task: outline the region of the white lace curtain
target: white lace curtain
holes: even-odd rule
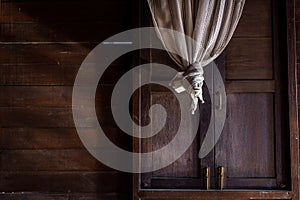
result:
[[[198,99],[203,103],[202,88],[204,79],[203,72],[203,67],[210,63],[221,54],[229,42],[235,30],[242,13],[245,2],[245,0],[148,0],[153,19],[154,25],[159,28],[168,28],[182,33],[196,41],[197,45],[192,44],[183,38],[179,39],[171,36],[170,34],[166,34],[158,29],[157,32],[159,37],[166,49],[171,49],[176,47],[177,52],[181,52],[187,55],[188,60],[184,60],[176,54],[169,53],[172,58],[182,70],[176,76],[172,81],[173,88],[178,92],[186,91],[190,94],[193,101],[191,106],[192,114],[197,109]],[[183,79],[187,79],[191,85],[187,88],[181,84]]]

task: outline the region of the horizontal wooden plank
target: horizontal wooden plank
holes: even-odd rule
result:
[[[0,128],[0,149],[5,150],[36,150],[41,149],[45,150],[58,149],[83,149],[84,147],[79,137],[75,128],[53,128],[49,129],[45,128]],[[116,145],[124,149],[131,150],[131,142],[132,138],[117,128],[102,128],[106,136]],[[99,133],[95,130],[91,128],[85,130],[89,135],[91,139],[96,138]]]
[[[69,150],[2,150],[0,153],[0,171],[93,171],[98,170],[96,171],[110,170],[110,168],[106,166],[94,158],[87,150],[83,149]]]
[[[132,197],[128,194],[108,193],[69,193],[71,192],[63,193],[50,193],[26,192],[14,192],[12,193],[1,193],[0,196],[1,200],[100,200],[98,199],[105,200],[128,200]]]
[[[272,37],[272,1],[270,0],[263,0],[265,1],[257,0],[252,0],[250,1],[246,1],[241,18],[238,25],[233,37]]]
[[[110,21],[96,22],[67,23],[60,23],[50,24],[45,22],[41,24],[39,23],[0,23],[0,38],[1,42],[97,42],[99,43],[108,38],[120,32],[127,30],[129,27],[126,18],[120,17],[120,21],[114,23]],[[105,26],[106,31],[102,31]]]
[[[28,192],[32,191],[45,192],[64,192],[68,193],[75,192],[79,193],[82,192],[113,193],[129,191],[131,186],[132,185],[127,183],[130,182],[131,175],[118,172],[105,172],[0,172],[0,190],[3,192]]]
[[[6,107],[0,107],[0,127],[25,127],[56,128],[58,127],[63,128],[70,127],[74,127],[73,117],[71,108],[66,108],[34,107],[12,107],[14,108]],[[98,119],[102,127],[116,127],[115,123],[112,116],[110,107],[106,107],[102,108],[96,108]],[[85,109],[80,111],[84,111],[87,113],[82,113],[82,117],[87,117],[86,119],[87,123],[81,124],[78,126],[85,127],[89,127],[93,126],[90,123],[91,121],[86,114],[93,112],[94,108],[90,107],[86,107]]]
[[[228,81],[225,83],[226,93],[266,93],[270,92],[271,93],[275,92],[275,81]]]
[[[56,194],[38,193],[28,193],[21,192],[17,193],[2,193],[0,194],[0,198],[3,200],[17,200],[21,199],[28,200],[68,200],[68,195],[66,194]]]
[[[68,129],[68,128],[47,129],[37,128],[0,128],[0,149],[64,149],[73,148],[71,149],[80,148],[84,148],[75,129],[73,128]]]
[[[99,44],[95,43],[58,43],[38,43],[36,44],[31,42],[23,44],[24,43],[12,44],[4,44],[0,42],[0,66],[7,65],[13,66],[26,65],[31,65],[31,66],[39,64],[40,65],[44,64],[45,65],[74,65],[79,66],[90,52]],[[129,53],[117,59],[112,61],[115,65],[120,64],[128,70],[128,62],[131,61],[131,54]],[[98,60],[97,67],[101,67],[101,60]],[[126,64],[124,63],[126,60]]]
[[[98,44],[93,43],[65,44],[64,43],[60,44],[54,43],[56,44],[42,44],[38,45],[34,44],[14,44],[16,45],[10,44],[6,45],[4,44],[0,44],[0,65],[7,64],[13,65],[28,64],[58,64],[56,65],[65,64],[81,64],[90,51]]]
[[[60,65],[39,65],[31,66],[33,65],[25,66],[27,65],[22,66],[10,65],[4,65],[0,66],[0,85],[63,85],[64,81],[64,67]]]
[[[21,106],[27,106],[31,105],[36,106],[72,106],[72,87],[62,86],[0,86],[0,94],[2,98],[0,100],[0,107]]]
[[[53,107],[72,106],[72,98],[73,86],[0,86],[0,107],[11,107],[34,106],[49,106]],[[106,84],[104,85],[99,85],[97,90],[95,99],[97,106],[103,107],[104,106],[111,106],[111,94],[113,90],[113,85]],[[87,94],[83,94],[79,97],[83,100]],[[81,87],[84,89],[88,90],[88,87]]]
[[[43,22],[47,21],[56,22],[72,22],[76,21],[81,22],[93,22],[101,20],[105,20],[109,18],[111,22],[119,22],[125,18],[130,19],[130,15],[129,10],[131,4],[126,3],[128,2],[118,0],[102,1],[83,1],[18,1],[1,1],[1,7],[0,22]],[[114,8],[114,12],[106,8],[110,8],[112,7]]]
[[[100,200],[98,199],[105,200],[128,200],[132,199],[130,194],[106,193],[72,193],[68,192],[64,193],[50,193],[26,192],[14,192],[12,193],[1,193],[0,196],[1,200]]]
[[[1,127],[74,127],[72,116],[72,108],[33,108],[29,107],[25,108],[25,107],[16,108],[2,107],[0,110],[0,123]]]
[[[131,59],[130,54],[129,55],[125,55],[117,59],[109,66],[102,66],[100,65],[96,67],[101,67],[106,68],[105,72],[102,75],[99,82],[101,84],[115,84],[132,66],[130,60]],[[74,82],[79,69],[79,67],[65,67],[64,70],[64,85],[73,85]],[[90,78],[86,76],[87,80]],[[93,73],[93,71],[90,72]]]
[[[18,65],[8,65],[0,65],[0,85],[37,85],[39,86],[44,85],[73,85],[77,74],[81,64],[70,65],[52,64],[40,64]],[[103,75],[102,75],[99,83],[103,84],[107,84],[116,83],[119,78],[126,72],[131,65],[129,63],[126,59],[117,59],[109,66],[107,68]],[[115,76],[111,76],[112,73]]]
[[[273,72],[272,49],[272,40],[267,38],[233,38],[230,42],[225,52],[226,74],[226,79],[273,79]]]

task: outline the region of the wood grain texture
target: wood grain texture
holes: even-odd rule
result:
[[[1,127],[29,127],[52,128],[56,128],[60,127],[65,128],[75,127],[72,114],[72,107],[12,107],[14,108],[6,107],[0,107],[0,121]],[[100,123],[104,127],[117,127],[113,119],[110,107],[100,108],[96,109],[97,116]],[[86,107],[86,113],[82,113],[82,117],[87,117],[88,117],[88,113],[95,111],[93,107]],[[90,125],[86,124],[81,124],[80,127],[91,127]],[[87,118],[87,123],[90,120]]]
[[[116,26],[122,26],[120,22],[128,23],[128,20],[130,20],[130,15],[128,15],[127,9],[130,9],[130,3],[118,0],[102,1],[89,0],[84,3],[80,0],[72,1],[45,1],[41,2],[32,0],[33,1],[7,1],[3,0],[1,3],[1,8],[0,23],[29,23],[36,22],[43,23],[48,22],[55,23],[59,22],[70,23],[77,22],[78,24],[86,22],[91,22],[108,21],[105,19],[109,18],[109,22],[116,23]],[[115,8],[115,12],[110,12],[108,8],[113,7]],[[120,15],[124,16],[120,19]]]
[[[0,169],[2,172],[7,171],[11,172],[16,171],[79,171],[107,171],[112,170],[108,167],[107,167],[94,158],[88,151],[84,149],[80,150],[81,149],[74,150],[70,149],[62,150],[55,150],[2,150],[0,154]]]
[[[196,139],[193,143],[180,158],[170,165],[162,169],[142,175],[142,183],[144,188],[199,188],[201,183],[200,179],[200,168],[197,156],[198,141]],[[156,88],[155,86],[151,86],[150,95],[143,96],[143,101],[148,102],[148,106],[155,104],[161,105],[165,108],[168,115],[166,123],[159,133],[151,138],[143,140],[141,148],[143,152],[151,152],[160,149],[173,140],[175,135],[178,134],[178,127],[180,123],[180,110],[178,102],[175,96],[170,92],[158,92],[160,87]],[[189,120],[185,119],[190,122],[185,129],[187,131],[186,136],[192,135],[193,127],[194,127],[192,115],[191,115]],[[155,125],[158,126],[159,122],[163,121],[162,116],[153,115],[151,124],[153,124],[151,130],[155,129]],[[146,162],[143,162],[142,165],[154,165],[158,162],[162,162],[158,159],[153,159]],[[160,155],[160,159],[164,159],[166,155]],[[147,116],[147,112],[143,112],[142,115]],[[155,87],[155,92],[152,90],[153,87]]]
[[[300,19],[300,2],[297,0],[293,1],[295,2],[295,18],[296,26],[298,21],[299,23]],[[296,37],[298,41],[299,39],[299,35],[297,33]]]
[[[19,191],[28,192],[32,191],[47,192],[62,192],[67,193],[74,192],[81,193],[79,192],[88,193],[114,193],[116,192],[123,193],[129,190],[130,185],[125,182],[120,180],[130,180],[129,174],[125,174],[118,172],[78,172],[73,172],[0,172],[0,178],[1,182],[0,187],[3,192],[21,192]]]
[[[47,86],[51,85],[60,86],[73,86],[77,74],[81,64],[70,64],[72,65],[58,63],[54,64],[10,64],[6,64],[0,65],[0,85],[21,86],[25,85],[28,86]],[[111,65],[107,66],[106,70],[102,75],[99,83],[104,84],[115,84],[120,77],[129,69],[124,63],[128,62],[128,57],[121,57],[113,62]],[[114,73],[114,76],[109,75]],[[92,70],[91,73],[95,73]]]
[[[31,106],[38,107],[36,106],[47,107],[65,107],[76,106],[73,102],[72,105],[72,96],[73,86],[0,86],[0,96],[2,97],[0,100],[0,107],[20,107]],[[99,85],[95,96],[95,100],[100,107],[105,107],[110,106],[111,102],[111,96],[113,89],[113,85],[109,84]],[[88,95],[83,93],[82,96],[77,98],[79,103],[76,105],[80,105],[84,104],[85,96]],[[81,87],[84,89],[86,87]],[[82,99],[80,102],[80,98]]]
[[[243,11],[243,13],[239,22],[236,30],[233,36],[234,38],[241,37],[246,37],[250,38],[257,37],[267,37],[271,38],[272,36],[272,16],[271,12],[272,6],[272,1],[270,0],[266,0],[262,1],[258,0],[252,0],[250,1],[246,1]]]
[[[18,0],[1,0],[0,5],[0,94],[1,98],[0,107],[0,183],[0,199],[41,200],[95,200],[130,199],[131,193],[130,189],[131,175],[113,171],[99,162],[86,151],[80,140],[74,127],[72,112],[72,87],[79,68],[83,60],[98,43],[117,33],[130,28],[131,24],[131,3],[119,0],[100,1],[94,0],[54,1]],[[131,150],[130,138],[116,127],[110,111],[110,94],[116,81],[130,68],[131,54],[118,59],[110,65],[99,82],[95,101],[98,118],[108,138],[118,146],[126,150]],[[90,128],[86,131],[92,139],[97,135],[95,129]],[[109,9],[114,7],[114,12]]]
[[[33,193],[27,193],[22,192],[18,193],[8,193],[0,194],[0,198],[4,200],[40,200],[40,199],[47,200],[68,200],[68,195],[64,194],[51,194]]]
[[[105,200],[129,200],[132,198],[128,195],[124,194],[113,193],[109,194],[97,193],[70,193],[72,192],[66,193],[54,193],[50,194],[34,192],[17,192],[13,193],[8,193],[0,194],[0,198],[3,200],[55,200],[100,200],[98,199]]]
[[[121,20],[114,22],[107,21],[93,22],[89,21],[80,23],[76,22],[72,22],[66,23],[58,22],[54,24],[44,22],[43,24],[37,23],[1,23],[0,26],[1,41],[10,42],[12,43],[17,42],[82,42],[95,42],[99,43],[108,38],[118,33],[126,30],[126,18],[120,18]],[[103,31],[103,27],[107,27],[107,31]],[[122,23],[122,26],[118,25]]]
[[[169,115],[167,122],[165,126],[157,136],[153,137],[151,143],[152,147],[150,151],[153,151],[161,148],[170,142],[178,132],[178,127],[180,123],[180,109],[178,105],[176,97],[170,93],[157,93],[155,92],[151,94],[151,104],[158,104],[162,105],[166,108]],[[197,140],[191,146],[176,162],[169,166],[156,172],[152,172],[154,177],[190,177],[199,178],[199,165],[197,162]],[[192,131],[195,131],[193,127],[193,120],[192,115],[190,119],[185,119],[186,121],[190,121],[189,126],[185,127],[186,133],[186,137],[192,135]],[[154,117],[153,125],[157,125],[162,119],[157,116]],[[153,160],[151,161],[154,163],[157,161]]]
[[[300,42],[297,42],[296,45],[296,52],[300,52]],[[300,60],[300,53],[297,53],[297,58],[296,56],[298,63]]]
[[[274,164],[275,160],[275,156],[273,151],[275,139],[274,140],[273,102],[273,98],[272,94],[250,94],[228,95],[228,105],[227,107],[228,111],[227,122],[225,126],[225,135],[228,135],[227,144],[227,148],[228,153],[227,160],[228,169],[227,173],[227,177],[232,178],[239,178],[243,177],[247,178],[254,177],[275,177],[275,168]],[[243,104],[238,103],[243,101]]]
[[[27,128],[23,127],[19,128],[12,127],[14,128],[0,128],[0,149],[5,150],[49,150],[53,149],[58,150],[65,149],[63,150],[72,149],[83,149],[84,147],[79,137],[75,128]],[[116,145],[125,149],[130,149],[129,136],[127,135],[117,128],[107,128],[103,127],[103,130],[107,137]],[[98,134],[96,130],[92,128],[85,129],[91,138],[95,138]]]
[[[74,44],[63,44],[65,43],[57,44],[52,44],[51,42],[48,44],[35,44],[31,43],[27,44],[0,44],[0,65],[5,64],[13,65],[28,64],[58,64],[56,65],[65,64],[73,65],[76,64],[81,64],[90,51],[97,45],[96,43],[92,44],[88,43],[88,44],[84,43]]]
[[[272,54],[273,56],[272,49],[272,39],[266,38],[233,38],[226,49],[225,57],[226,67],[226,79],[273,79],[273,67]]]
[[[275,91],[275,81],[229,81],[225,82],[226,93],[260,93],[267,92],[274,93]]]
[[[23,128],[0,128],[0,148],[3,149],[73,149],[84,148],[77,133],[75,129],[71,128],[61,128],[53,129],[43,128],[45,129],[39,128],[27,128],[21,127]]]

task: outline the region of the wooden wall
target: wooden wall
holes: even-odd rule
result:
[[[72,87],[78,68],[85,57],[95,45],[109,36],[131,27],[131,21],[132,5],[125,0],[75,0],[71,1],[63,0],[46,0],[42,1],[30,0],[0,0],[0,176],[0,199],[8,200],[13,199],[54,200],[131,199],[131,174],[120,173],[104,166],[93,158],[83,147],[75,131],[72,116],[71,103]],[[253,79],[269,79],[273,78],[272,69],[272,28],[270,10],[271,0],[248,0],[239,26],[226,51],[226,80],[232,80],[249,78]],[[112,121],[109,106],[110,93],[117,78],[127,70],[130,62],[128,58],[122,57],[112,64],[105,76],[101,80],[97,94],[97,98],[100,121],[111,138],[114,138],[119,145],[130,149],[130,139],[122,136],[121,132]],[[300,35],[300,0],[296,0],[297,6],[297,34]],[[297,37],[297,45],[298,67],[300,72],[300,37]],[[259,22],[265,25],[258,26]]]
[[[91,199],[131,199],[131,175],[115,171],[103,165],[92,157],[83,147],[75,130],[72,115],[71,104],[72,86],[79,67],[83,60],[93,47],[108,37],[121,31],[129,29],[131,25],[131,5],[128,1],[118,0],[75,0],[71,1],[63,0],[46,0],[42,1],[30,0],[0,0],[0,135],[0,199],[68,200]],[[113,138],[118,138],[118,144],[123,146],[131,143],[119,136],[120,131],[116,127],[112,120],[109,108],[111,88],[119,76],[129,67],[127,58],[121,58],[112,64],[105,76],[101,79],[97,94],[97,106],[100,121],[103,125],[107,134]]]

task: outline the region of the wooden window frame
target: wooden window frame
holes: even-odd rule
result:
[[[286,64],[288,68],[287,75],[288,73],[288,102],[289,110],[288,114],[289,120],[289,131],[288,135],[290,146],[290,172],[291,178],[290,183],[291,187],[287,190],[212,190],[208,191],[191,189],[193,190],[165,190],[145,189],[141,189],[140,174],[133,174],[133,199],[140,200],[145,199],[149,200],[160,199],[186,199],[186,198],[198,200],[203,199],[207,200],[218,199],[234,200],[251,199],[263,199],[267,200],[274,199],[288,199],[299,200],[299,145],[298,122],[297,84],[296,45],[295,12],[295,0],[286,0],[285,17],[286,18],[281,21],[286,24],[285,37],[287,41],[284,41],[286,49],[286,60],[284,64]],[[134,107],[138,105],[139,98],[134,98],[133,103],[133,114],[137,116],[140,114],[135,112],[140,110]],[[133,139],[133,150],[138,153],[139,147],[139,139]],[[133,1],[135,10],[137,9],[141,12],[139,1]],[[279,36],[275,33],[274,38]],[[139,13],[139,17],[143,14]]]

